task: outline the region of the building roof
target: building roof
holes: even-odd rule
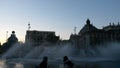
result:
[[[80,31],[79,34],[80,35],[86,32],[91,31],[96,31],[98,29],[96,27],[91,24],[90,25],[90,21],[91,20],[87,19],[86,24]]]
[[[33,30],[29,30],[26,32],[43,32],[47,33],[47,32],[51,33],[55,33],[55,31],[43,31]]]
[[[109,31],[110,30],[120,30],[120,25],[118,21],[118,24],[114,24],[114,22],[112,26],[111,23],[107,26],[103,27],[103,30]]]

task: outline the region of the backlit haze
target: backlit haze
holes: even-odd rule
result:
[[[119,21],[120,23],[120,0],[0,0],[0,42],[3,43],[6,41],[6,34],[8,35],[7,37],[8,38],[13,30],[16,32],[16,36],[18,37],[19,41],[23,41],[24,42],[26,31],[28,28],[28,22],[30,22],[31,28],[31,30],[35,30],[50,31],[55,31],[58,36],[60,35],[60,38],[63,39],[69,39],[70,34],[75,32],[73,31],[74,27],[77,27],[77,33],[78,33],[80,29],[84,26],[87,18],[89,18],[90,19],[92,24],[97,27],[100,28],[101,28],[104,26],[109,25],[110,21],[112,23],[114,22],[116,25]],[[8,30],[8,34],[7,33]]]

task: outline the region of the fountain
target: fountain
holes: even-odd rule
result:
[[[43,57],[46,56],[48,56],[49,60],[48,61],[50,68],[52,67],[53,68],[58,68],[62,66],[63,62],[62,63],[63,56],[67,55],[70,59],[71,60],[76,64],[75,68],[80,68],[78,67],[87,68],[93,68],[95,66],[96,66],[95,68],[104,68],[104,65],[106,68],[107,64],[109,66],[108,64],[112,64],[111,68],[113,68],[114,65],[118,67],[120,54],[119,50],[120,48],[119,43],[111,43],[103,44],[106,46],[100,45],[95,48],[95,49],[90,47],[86,48],[88,49],[87,51],[83,49],[82,48],[78,50],[76,49],[75,49],[74,45],[73,45],[69,43],[67,43],[63,45],[58,44],[54,45],[50,44],[44,44],[36,46],[35,46],[31,43],[26,43],[21,45],[21,44],[18,43],[13,46],[5,53],[1,56],[0,67],[3,68],[33,68],[41,62]],[[105,63],[106,65],[102,64]],[[85,66],[87,65],[88,67]]]

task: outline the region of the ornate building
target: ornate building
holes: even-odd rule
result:
[[[95,46],[97,44],[99,44],[107,42],[116,41],[120,41],[120,27],[119,23],[116,25],[112,24],[114,25],[109,24],[111,25],[106,26],[101,29],[96,28],[96,27],[91,24],[89,19],[87,19],[86,23],[82,29],[81,29],[77,35],[72,35],[71,34],[70,39],[76,46],[83,47],[90,46],[88,45]]]
[[[11,36],[6,40],[8,41],[4,43],[1,47],[2,52],[5,52],[11,47],[15,44],[18,43],[18,39],[15,34],[15,30],[14,32],[13,30]]]

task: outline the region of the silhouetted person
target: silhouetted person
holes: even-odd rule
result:
[[[64,56],[63,59],[64,64],[64,68],[73,68],[74,67],[74,63],[73,63],[69,60],[67,56]]]
[[[43,61],[39,64],[39,68],[48,68],[48,57],[46,55],[43,59]]]

